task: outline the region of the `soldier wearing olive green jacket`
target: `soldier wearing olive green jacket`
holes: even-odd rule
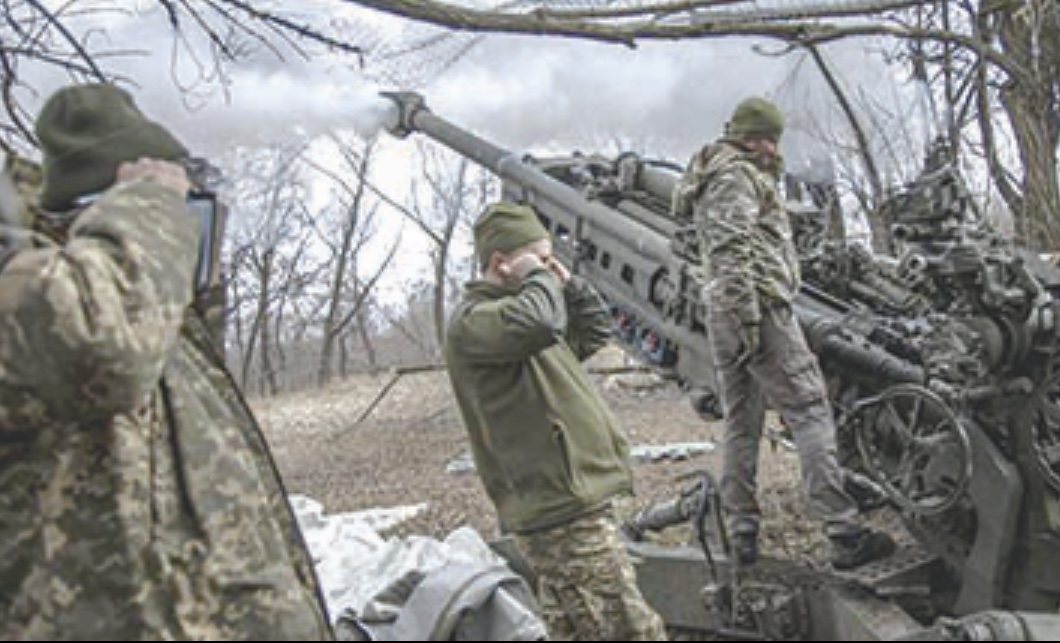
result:
[[[311,561],[262,434],[192,303],[200,224],[184,201],[191,184],[181,163],[188,153],[166,130],[144,117],[128,94],[112,85],[68,86],[48,99],[35,126],[44,151],[44,181],[38,217],[48,216],[48,235],[9,224],[0,231],[0,640],[322,640],[332,636]]]
[[[471,443],[477,471],[496,508],[502,529],[511,533],[536,574],[542,614],[554,640],[666,640],[663,624],[638,591],[632,566],[618,535],[610,504],[616,496],[633,492],[628,443],[580,363],[607,343],[611,314],[591,286],[566,270],[552,255],[551,239],[531,208],[503,201],[488,208],[475,225],[476,253],[485,276],[466,285],[463,299],[450,320],[445,351],[450,377]]]

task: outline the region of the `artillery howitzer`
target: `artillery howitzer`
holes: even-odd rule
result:
[[[837,417],[842,461],[871,478],[888,497],[915,542],[881,562],[843,573],[815,570],[791,561],[766,559],[747,572],[730,565],[712,477],[707,473],[671,502],[645,509],[631,520],[633,534],[688,520],[695,523],[699,547],[666,547],[631,539],[643,591],[677,637],[800,640],[1055,640],[1060,632],[1060,359],[1059,352],[1060,272],[1034,254],[999,242],[976,221],[962,183],[944,148],[935,148],[918,179],[893,196],[886,208],[902,251],[897,257],[879,257],[857,246],[826,240],[820,212],[793,204],[791,210],[806,283],[793,308],[825,372]],[[686,385],[698,412],[707,417],[720,417],[691,223],[670,215],[671,195],[681,174],[680,167],[627,154],[612,158],[579,154],[555,158],[520,157],[434,116],[417,94],[387,94],[397,105],[398,119],[390,131],[401,137],[419,131],[500,176],[506,198],[534,205],[554,237],[556,253],[607,297],[614,311],[616,336],[626,348]]]

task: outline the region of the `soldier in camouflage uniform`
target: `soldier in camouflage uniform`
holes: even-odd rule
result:
[[[824,530],[833,545],[833,566],[839,569],[852,568],[891,554],[895,544],[888,535],[862,527],[857,521],[857,505],[844,489],[844,473],[837,463],[834,418],[816,356],[810,351],[791,306],[800,286],[800,272],[789,221],[776,185],[782,163],[776,149],[784,125],[780,111],[771,103],[755,96],[740,103],[728,123],[725,137],[706,146],[694,156],[675,194],[675,211],[690,212],[696,228],[706,283],[710,337],[726,415],[721,496],[737,562],[746,565],[756,562],[760,509],[756,499],[758,451],[768,402],[793,434],[812,513],[823,521]]]
[[[199,225],[184,201],[191,184],[182,164],[188,152],[168,131],[143,116],[127,93],[109,84],[64,87],[46,102],[35,125],[43,150],[44,180],[38,216],[49,216],[62,241],[21,229],[0,235],[0,532],[0,640],[327,640],[332,634],[311,561],[263,435],[192,303]]]
[[[532,208],[502,201],[487,208],[474,227],[476,253],[484,278],[468,283],[448,326],[445,357],[452,385],[469,435],[477,471],[496,508],[503,532],[511,533],[534,574],[542,616],[553,640],[667,640],[662,621],[640,594],[631,562],[619,536],[611,505],[613,497],[633,491],[628,444],[607,407],[587,377],[581,361],[600,349],[610,337],[610,312],[590,284],[568,272],[553,256],[551,239]]]

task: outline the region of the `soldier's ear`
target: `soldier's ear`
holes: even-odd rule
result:
[[[504,277],[509,277],[511,274],[511,267],[510,262],[507,256],[499,252],[493,252],[490,258],[490,267],[493,268],[496,273]]]
[[[497,271],[499,262],[504,258],[498,252],[494,251],[489,254],[489,256],[482,259],[480,265],[480,270],[483,275]]]

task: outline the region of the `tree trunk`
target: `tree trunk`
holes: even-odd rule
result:
[[[1057,32],[1060,21],[1056,3],[1043,3],[1038,14],[1022,12],[1001,17],[999,35],[1006,54],[1022,72],[1018,78],[1013,78],[1001,89],[1001,98],[1014,134],[1023,169],[1021,198],[1011,197],[1006,201],[1014,216],[1018,240],[1032,249],[1043,251],[1060,251],[1060,189],[1056,156],[1060,132],[1060,114],[1056,108],[1060,89],[1060,36]]]

